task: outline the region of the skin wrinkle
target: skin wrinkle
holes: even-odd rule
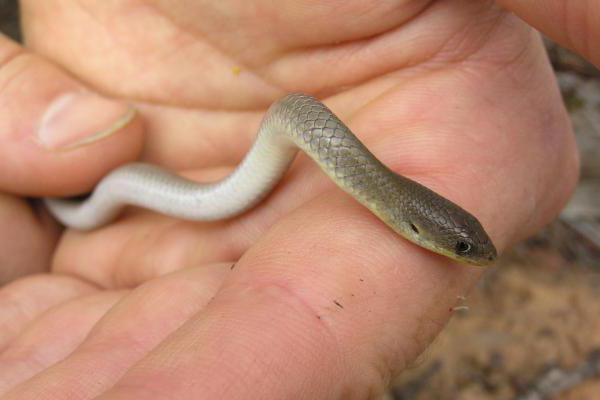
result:
[[[95,290],[94,286],[67,276],[56,276],[46,280],[43,274],[32,275],[10,283],[0,288],[0,303],[2,307],[0,311],[0,328],[2,328],[0,336],[0,352],[7,348],[9,342],[19,332],[15,332],[14,325],[22,329],[30,323],[36,316],[41,314],[46,309],[59,301],[64,301],[78,296],[82,293]],[[44,293],[43,297],[39,296],[34,298],[27,296],[25,289]],[[60,294],[56,293],[56,286],[62,284],[68,285]]]
[[[205,43],[211,43],[211,49],[230,61],[231,65],[235,65],[241,67],[242,70],[246,71],[250,70],[244,63],[235,58],[222,47],[217,46],[214,42],[208,40],[208,36],[204,35],[201,30],[194,30],[189,26],[180,23],[171,15],[166,12],[163,8],[159,6],[153,1],[139,3],[154,10],[157,15],[161,16],[172,25],[176,27],[189,36],[197,41],[200,39],[205,39]],[[234,110],[237,111],[245,111],[243,110]]]
[[[24,308],[22,303],[19,298],[15,298],[15,296],[11,296],[10,292],[7,293],[6,289],[0,292],[0,301],[3,307],[2,314],[11,316],[10,319],[14,319],[18,320],[19,318],[13,316],[20,316],[20,320],[21,319],[31,319],[35,314],[31,311]],[[10,343],[11,339],[2,343],[0,341],[0,354],[5,351]],[[2,325],[6,323],[3,318]]]
[[[493,65],[496,69],[504,71],[505,70],[511,70],[510,66],[523,64],[524,62],[528,61],[529,53],[532,43],[532,41],[523,41],[522,43],[521,49],[517,52],[505,62],[501,61],[498,62],[494,61]],[[460,66],[463,71],[467,72],[467,67],[469,73],[474,73],[475,68],[469,68],[471,63],[476,63],[480,65],[482,64],[482,60],[474,57],[474,59],[466,58]],[[502,77],[510,80],[515,86],[521,85],[524,81],[522,77],[520,78],[516,77],[511,73],[505,73]],[[484,98],[488,97],[488,94],[483,94]],[[480,74],[480,78],[484,78],[486,77]],[[523,70],[525,68],[519,68],[519,70]]]
[[[483,49],[493,36],[493,34],[498,28],[500,23],[504,17],[504,12],[500,10],[491,11],[489,6],[481,6],[482,12],[479,14],[484,15],[491,14],[488,23],[484,25],[483,21],[474,18],[466,24],[461,26],[458,31],[444,37],[430,57],[423,60],[418,64],[427,65],[427,62],[441,62],[445,64],[450,64],[459,62],[469,58]],[[465,51],[461,45],[466,42],[471,50]],[[478,32],[477,37],[469,34],[472,29]],[[482,26],[488,26],[482,33]],[[457,50],[462,48],[462,52]],[[459,44],[454,43],[456,40]]]
[[[171,40],[168,47],[164,47],[164,52],[156,54],[154,59],[149,60],[148,64],[154,66],[157,64],[153,61],[165,60],[178,53],[183,49],[189,46],[191,42],[197,42],[198,38],[194,39],[193,35],[181,26],[175,25],[173,20],[167,18],[165,14],[161,13],[159,9],[155,7],[153,7],[152,2],[138,2],[138,7],[142,8],[147,7],[155,11],[158,16],[164,17],[164,20],[180,29],[181,33],[178,33],[177,36],[188,37],[193,40]],[[84,11],[98,22],[100,27],[102,27],[101,21],[96,14],[89,10],[88,6],[84,5],[85,1],[79,1],[80,6]],[[122,40],[121,36],[115,35],[110,35],[116,43],[122,44],[124,48],[128,48],[127,42]],[[143,78],[145,74],[151,73],[145,68],[136,72],[139,73],[138,78]],[[136,54],[130,53],[129,55],[134,58]],[[121,12],[123,10],[119,10],[117,13]],[[133,7],[131,4],[129,7]]]
[[[320,345],[328,349],[329,357],[338,360],[337,367],[343,370],[349,363],[344,361],[346,352],[339,345],[344,342],[336,334],[336,330],[329,321],[330,318],[335,318],[335,314],[341,312],[333,307],[329,307],[325,306],[321,311],[308,299],[299,292],[294,290],[292,285],[284,279],[283,281],[270,277],[262,277],[258,279],[254,278],[250,281],[246,281],[241,284],[237,283],[233,290],[243,293],[247,291],[262,293],[271,296],[275,293],[279,293],[275,298],[274,303],[281,304],[294,304],[289,306],[291,312],[296,314],[298,309],[303,310],[306,315],[306,321],[310,322],[311,327],[316,326],[320,332],[319,337]],[[245,267],[243,257],[235,266],[240,266],[240,270]],[[220,294],[227,297],[227,292]],[[314,330],[310,327],[308,331]],[[330,344],[325,346],[324,342]],[[272,291],[273,287],[276,291]]]
[[[394,75],[401,71],[415,67],[419,70],[441,70],[445,68],[450,64],[459,64],[473,57],[486,45],[488,41],[499,28],[502,22],[508,17],[506,12],[497,9],[496,15],[486,34],[482,36],[484,39],[477,39],[477,46],[468,52],[463,52],[458,59],[458,52],[452,51],[455,56],[449,57],[450,53],[444,54],[444,49],[450,48],[454,50],[455,46],[450,44],[456,37],[461,37],[466,38],[470,28],[465,28],[444,40],[436,48],[430,52],[429,56],[406,62],[400,66],[396,64],[390,65],[389,70],[374,70],[371,76],[364,77],[352,82],[346,82],[345,85],[351,88],[356,85],[362,85],[372,80],[378,80],[385,79],[387,75]],[[358,48],[350,54],[342,54],[337,62],[343,62],[349,65],[352,65],[352,54],[360,55],[362,51],[373,46],[372,39],[366,38],[353,45]],[[396,32],[406,29],[405,24],[390,31],[384,32],[378,36],[390,35]],[[334,93],[325,89],[316,89],[316,93],[321,97],[330,95]],[[302,57],[305,58],[314,53],[313,48],[303,52]],[[421,11],[417,16],[428,11],[429,7]],[[479,27],[482,23],[478,22],[475,26]],[[362,42],[364,49],[360,48]],[[487,11],[487,8],[483,7],[481,8]],[[509,60],[506,64],[511,64]],[[472,40],[472,34],[469,40]]]
[[[147,318],[152,319],[152,312],[156,312],[160,308],[153,305],[158,304],[162,307],[166,306],[162,299],[169,296],[169,292],[175,293],[188,292],[195,298],[195,302],[187,304],[186,307],[179,308],[177,312],[187,315],[193,315],[200,311],[204,304],[208,302],[209,295],[216,293],[222,285],[222,280],[227,276],[226,272],[215,275],[208,275],[207,268],[201,268],[195,267],[191,272],[197,276],[207,276],[202,285],[197,285],[194,280],[184,279],[184,273],[177,271],[163,277],[160,285],[155,281],[147,281],[139,285],[122,301],[116,304],[111,311],[110,317],[99,321],[86,339],[86,343],[93,347],[97,342],[101,347],[115,335],[114,328],[116,319],[124,313],[127,305],[132,303],[145,310],[144,314],[149,314]],[[227,264],[215,264],[209,267],[218,272],[226,271]],[[145,303],[140,301],[144,293],[153,293],[155,297]],[[130,334],[126,332],[122,340],[130,341]],[[127,329],[133,329],[137,325],[127,322]],[[136,341],[141,348],[144,342]],[[168,307],[174,306],[167,303]],[[116,335],[122,335],[118,331]]]
[[[523,61],[530,61],[526,64],[534,64],[531,61],[531,55],[534,51],[534,44],[540,44],[542,40],[539,34],[533,29],[529,28],[530,34],[530,40],[525,41],[525,40],[518,42],[523,46],[519,51],[515,52],[514,56],[508,58],[508,61],[504,64],[500,64],[501,67],[505,67],[514,64],[520,64],[525,62]],[[517,78],[514,77],[513,74],[508,73],[507,76],[514,82],[518,84]],[[514,17],[509,15],[506,19],[510,18],[514,22]],[[527,54],[528,49],[531,53]],[[530,81],[526,78],[525,80]]]
[[[4,63],[0,63],[0,67],[2,80],[0,82],[0,94],[4,93],[16,82],[18,82],[18,78],[23,75],[31,69],[35,67],[34,61],[36,57],[31,54],[23,51],[17,51],[8,58]],[[9,68],[12,69],[7,76],[6,72]]]
[[[527,70],[526,65],[532,64],[532,59],[528,56],[531,49],[532,41],[523,41],[519,51],[511,59],[506,62],[494,63],[483,63],[482,58],[475,54],[457,63],[456,70],[463,82],[467,85],[472,86],[475,91],[477,86],[485,83],[489,74],[498,71],[511,70],[514,68],[506,68],[517,65],[516,70]],[[488,106],[492,107],[497,103],[497,99],[493,96],[489,95],[486,91],[482,91],[479,95],[479,100],[485,102]],[[521,78],[517,79],[513,74],[505,73],[501,78],[506,79],[516,87],[522,86],[525,81]],[[480,144],[481,140],[477,132],[473,132],[465,131],[464,135],[468,137],[468,143]],[[480,68],[481,65],[485,65],[485,69]],[[504,136],[497,140],[504,140]],[[448,168],[443,168],[448,172]],[[490,64],[491,68],[486,65]]]
[[[64,314],[68,311],[75,309],[79,312],[82,308],[90,305],[99,305],[106,304],[101,311],[94,311],[99,317],[103,314],[119,300],[123,296],[124,292],[97,292],[70,299],[65,302],[55,305],[43,312],[36,321],[26,327],[21,335],[15,338],[8,349],[0,354],[0,366],[7,363],[34,362],[41,368],[47,367],[49,362],[52,363],[57,360],[48,360],[47,357],[52,356],[48,352],[49,349],[42,349],[31,341],[31,337],[35,337],[36,333],[44,332],[47,328],[48,324],[56,330],[56,322],[51,319]],[[72,324],[81,322],[81,317],[77,317],[77,313],[74,313],[69,316]],[[86,337],[89,332],[82,332],[78,342],[82,342]],[[89,320],[95,323],[95,317]],[[59,337],[55,333],[53,337]],[[74,343],[73,349],[77,347]],[[50,353],[55,352],[52,349]],[[69,355],[65,352],[65,356]]]
[[[440,61],[445,64],[458,64],[471,58],[485,48],[489,41],[493,38],[494,34],[499,28],[501,22],[505,16],[503,11],[499,10],[494,12],[494,16],[490,18],[489,24],[484,24],[488,27],[482,32],[481,26],[485,23],[478,19],[474,19],[460,28],[459,30],[446,38],[438,47],[438,49],[429,60],[438,62]],[[488,7],[481,7],[485,12],[480,13],[486,15],[490,13]],[[472,29],[478,32],[477,38],[470,34]],[[470,48],[466,52],[465,48]]]
[[[188,26],[178,23],[171,15],[151,1],[140,3],[152,9],[168,23],[178,28],[192,38],[194,42],[199,42],[204,39],[203,44],[210,44],[210,49],[220,55],[225,59],[229,60],[229,64],[240,67],[246,73],[251,73],[275,90],[279,92],[285,92],[285,90],[269,80],[267,76],[258,74],[256,68],[250,68],[249,65],[242,61],[237,57],[234,58],[231,52],[227,52],[224,46],[218,46],[214,41],[208,40],[208,36],[204,35],[201,30],[193,30]],[[182,107],[192,109],[202,107],[203,111],[227,112],[231,113],[238,112],[245,112],[264,111],[263,107],[255,108],[250,108],[246,107],[233,109],[229,106],[227,109],[219,108],[212,108],[205,104],[189,104]],[[150,105],[168,106],[182,108],[181,104],[176,102],[175,97],[172,103],[161,101],[150,101],[146,99],[139,98],[134,100]],[[177,54],[177,51],[172,51],[160,58],[167,59],[169,55]]]
[[[309,6],[297,7],[289,12],[297,18],[301,15],[304,16],[306,10],[310,9],[312,14],[319,16],[326,12],[331,12],[334,6],[323,6],[323,4],[324,3],[317,2]],[[349,4],[346,2],[341,2],[335,8],[337,14],[340,19],[344,19],[344,13],[350,14],[354,18],[354,22],[353,26],[360,26],[360,21],[356,21],[356,16],[354,12],[341,10],[340,8]],[[324,43],[322,41],[330,42],[329,35],[331,34],[327,31],[325,34],[318,37],[314,43],[310,43],[307,45],[313,48],[317,48]],[[261,36],[269,36],[272,34],[268,32],[261,32],[254,36],[246,36],[246,42],[254,42],[261,41]],[[412,0],[407,3],[423,3],[423,5],[416,7],[421,9],[417,10],[416,14],[427,8],[432,2],[431,0],[421,1],[416,1]],[[376,32],[372,34],[366,33],[358,34],[356,37],[346,38],[347,41],[376,36],[380,33]],[[386,29],[384,26],[384,30],[390,29],[399,24],[404,24],[415,16],[413,15],[408,18],[398,21],[394,20],[394,23],[389,23],[390,27]],[[248,23],[253,21],[253,16],[247,17],[244,20],[244,12],[233,17],[237,19],[242,19],[242,23]],[[260,12],[253,11],[255,15],[263,15],[267,13],[272,9],[277,10],[277,8],[268,7],[260,8]],[[289,43],[282,39],[282,43],[288,48],[295,48],[299,46],[299,44],[296,45]],[[276,12],[269,16],[264,18],[278,21],[279,17]],[[218,38],[230,32],[218,30],[214,36]],[[266,55],[262,54],[263,58],[266,58],[269,63],[273,61],[273,57],[266,57]],[[381,5],[372,4],[371,8],[376,9],[381,8]],[[378,13],[387,16],[391,14],[380,10]],[[304,48],[307,44],[305,40],[300,43]],[[253,3],[249,3],[245,6],[249,7],[253,6]],[[320,5],[324,7],[326,10],[319,10]],[[335,40],[334,40],[336,44],[345,43]],[[382,29],[377,25],[376,30]],[[392,8],[396,8],[397,6],[393,4]],[[167,7],[163,13],[167,12],[168,8]],[[288,3],[285,7],[290,7]],[[404,6],[406,2],[400,5]],[[255,54],[254,51],[249,54]],[[362,3],[360,6],[365,7]],[[296,3],[303,3],[301,1]],[[157,7],[158,10],[161,7]],[[295,19],[293,23],[296,23]]]
[[[403,29],[413,21],[416,20],[428,11],[434,1],[427,2],[419,11],[405,20],[398,27],[398,24],[391,26],[387,29],[369,36],[366,36],[359,39],[350,39],[332,44],[328,43],[314,46],[308,49],[302,48],[289,50],[281,54],[279,61],[284,58],[293,57],[305,58],[316,53],[331,51],[332,49],[353,48],[349,53],[339,55],[339,58],[333,63],[346,64],[350,64],[353,60],[353,56],[366,51],[378,40],[386,40],[388,36],[393,36],[393,34]],[[342,85],[351,87],[368,82],[369,80],[383,78],[389,73],[397,72],[399,68],[405,68],[428,61],[427,57],[412,62],[408,62],[400,66],[396,65],[387,71],[373,72],[371,76],[367,76],[357,81],[342,83]],[[332,94],[331,89],[325,88],[315,92],[317,97],[327,97]],[[259,75],[262,77],[271,72],[268,71]],[[273,59],[268,65],[272,68]],[[438,52],[434,51],[431,57]],[[328,60],[327,65],[332,61]]]
[[[357,86],[367,84],[372,81],[376,81],[384,79],[389,75],[393,75],[398,73],[400,68],[408,68],[428,60],[426,59],[415,61],[409,61],[401,66],[395,65],[390,65],[389,69],[385,70],[375,70],[369,75],[362,76],[355,74],[356,78],[352,81],[331,82],[332,87],[311,88],[311,92],[315,93],[316,97],[328,97],[338,93],[340,85],[347,91],[352,89]],[[375,44],[366,42],[372,42],[373,39],[364,39],[365,42],[363,48],[360,48],[360,43],[354,44],[355,50],[338,55],[336,59],[323,61],[323,64],[331,64],[329,63],[350,65],[354,62],[353,58],[361,58],[363,52]],[[303,53],[294,53],[290,54],[292,57],[297,58],[307,59],[312,56],[316,57],[320,56],[314,52],[327,51],[331,51],[331,48],[323,48],[325,49],[308,50]],[[279,66],[275,65],[271,67],[272,72],[268,72],[275,74]],[[392,30],[386,34],[393,34],[397,30]],[[280,59],[279,62],[286,62],[288,57],[285,59]],[[432,58],[434,54],[432,51]]]

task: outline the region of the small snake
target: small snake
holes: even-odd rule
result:
[[[115,169],[100,181],[91,195],[86,200],[62,199],[45,199],[46,203],[52,214],[66,226],[83,230],[96,228],[114,219],[125,205],[132,205],[145,208],[181,219],[208,221],[228,218],[242,213],[259,203],[273,188],[285,173],[299,148],[311,157],[336,184],[369,209],[397,233],[422,247],[460,262],[476,265],[485,265],[494,261],[497,255],[495,247],[478,220],[464,209],[420,184],[393,172],[380,162],[326,106],[314,98],[303,94],[290,94],[272,105],[264,117],[254,144],[239,166],[229,176],[215,183],[202,184],[182,178],[156,166],[140,163],[130,163]]]

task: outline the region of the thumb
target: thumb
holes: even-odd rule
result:
[[[51,196],[70,195],[88,191],[106,172],[127,161],[136,158],[142,148],[142,126],[132,106],[120,101],[109,99],[93,92],[47,60],[28,52],[4,36],[0,34],[0,191],[30,196]]]

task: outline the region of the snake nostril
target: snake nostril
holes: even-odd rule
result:
[[[410,223],[410,226],[413,231],[418,234],[419,234],[419,231],[417,227],[412,223]]]

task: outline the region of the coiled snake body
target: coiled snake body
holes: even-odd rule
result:
[[[82,201],[67,199],[46,199],[47,208],[64,224],[77,229],[92,229],[111,221],[125,205],[131,205],[149,209],[178,218],[192,220],[214,220],[228,218],[242,213],[255,205],[268,194],[284,174],[299,148],[311,157],[336,184],[369,209],[395,231],[407,239],[425,248],[464,263],[479,265],[488,264],[496,258],[495,247],[477,219],[457,205],[420,184],[393,172],[380,162],[326,106],[314,98],[303,94],[291,94],[273,104],[263,119],[255,143],[237,169],[218,183],[202,184],[182,178],[156,166],[140,163],[130,163],[116,169],[103,178],[89,198]]]

